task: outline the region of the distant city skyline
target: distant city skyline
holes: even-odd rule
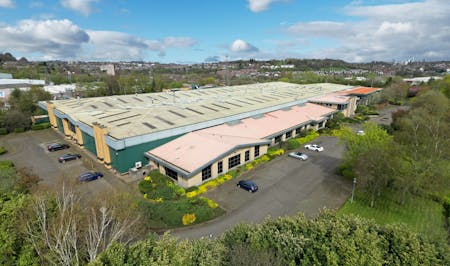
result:
[[[128,61],[148,61],[166,63],[200,63],[253,58],[259,60],[294,58],[340,59],[351,62],[390,61],[394,60],[403,61],[413,58],[417,60],[450,60],[450,1],[442,0],[314,0],[230,0],[222,1],[200,0],[193,1],[171,0],[137,0],[133,1],[119,0],[63,0],[57,1],[35,0],[0,0],[0,53],[9,52],[18,58],[23,56],[31,60]]]

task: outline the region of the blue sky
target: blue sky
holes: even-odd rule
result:
[[[450,60],[450,1],[444,0],[377,0],[199,0],[63,0],[55,1],[33,0],[0,0],[0,52],[9,52],[18,57],[23,56],[35,60],[59,59],[64,60],[127,61],[138,60],[183,63],[194,63],[241,59],[326,58],[332,58],[355,62],[406,60],[412,58],[419,60]]]

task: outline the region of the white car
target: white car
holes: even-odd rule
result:
[[[289,156],[294,158],[299,159],[303,161],[307,160],[308,158],[309,157],[305,154],[300,152],[292,152],[288,154],[290,155]]]
[[[365,132],[362,130],[358,130],[356,133],[356,134],[361,136],[365,135]]]
[[[308,144],[304,146],[306,147],[305,148],[309,150],[320,152],[324,150],[325,149],[321,146],[317,144]]]

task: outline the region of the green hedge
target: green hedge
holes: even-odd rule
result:
[[[0,135],[4,135],[8,134],[8,130],[5,128],[0,128]]]
[[[46,129],[50,127],[50,123],[48,122],[44,123],[36,124],[32,126],[32,130],[39,130]]]
[[[20,133],[25,132],[25,128],[21,127],[20,128],[16,128],[14,129],[14,133]]]
[[[0,169],[5,169],[12,168],[14,167],[14,163],[11,161],[0,161]]]
[[[299,148],[301,144],[295,139],[289,139],[286,143],[286,147],[288,150],[292,150],[297,149]]]
[[[2,146],[0,146],[0,155],[3,154],[4,154],[8,151]]]

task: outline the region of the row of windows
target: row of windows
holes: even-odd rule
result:
[[[229,158],[228,159],[228,169],[230,169],[241,164],[241,156],[242,155],[238,154],[234,156]],[[203,181],[211,177],[212,176],[211,165],[210,165],[202,169],[202,179]],[[217,164],[217,173],[219,174],[223,173],[223,161],[219,161]],[[260,154],[260,146],[258,145],[254,147],[254,156],[255,158],[259,156]],[[250,150],[246,150],[248,151],[245,151],[244,158],[245,162],[249,161],[250,159]]]

